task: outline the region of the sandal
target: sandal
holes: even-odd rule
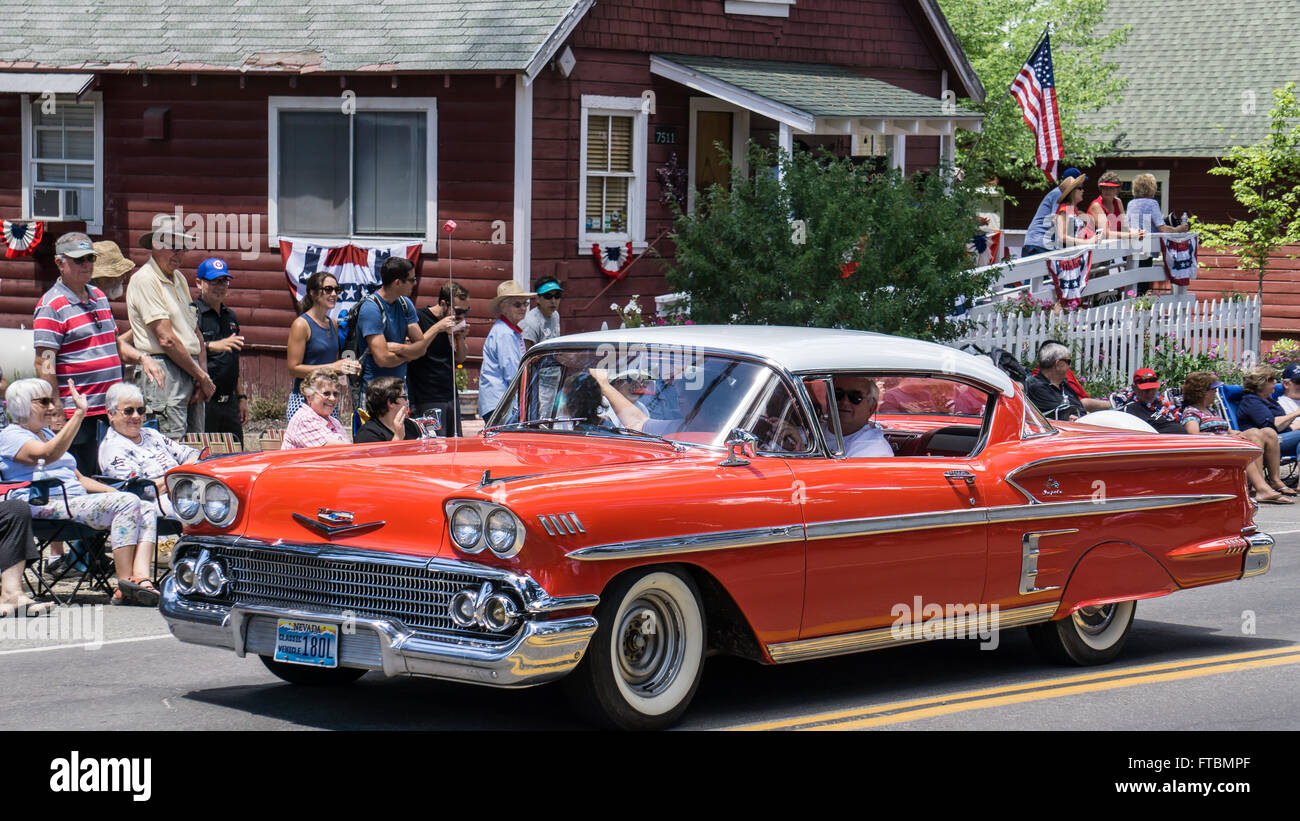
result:
[[[125,595],[141,605],[153,607],[159,604],[160,596],[158,591],[147,577],[132,577],[124,580],[119,580],[119,589],[126,591]]]
[[[1293,500],[1279,492],[1274,495],[1266,497],[1261,495],[1256,495],[1255,500],[1260,503],[1288,505],[1294,504]]]
[[[1295,490],[1283,484],[1280,486],[1270,486],[1279,494],[1283,496],[1294,497],[1298,495]]]

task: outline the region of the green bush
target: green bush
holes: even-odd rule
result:
[[[780,155],[781,179],[776,175],[777,156],[751,143],[748,150],[749,177],[733,172],[729,187],[714,185],[697,197],[694,213],[685,215],[676,204],[675,257],[665,271],[671,289],[688,293],[691,319],[698,323],[781,325],[861,329],[934,340],[950,340],[961,333],[967,323],[948,318],[960,301],[986,294],[995,274],[972,275],[973,260],[965,245],[977,231],[973,187],[939,174],[923,172],[905,178],[895,170],[881,172],[823,152]]]
[[[250,398],[249,409],[250,420],[284,420],[287,410],[287,399],[276,397],[255,396]]]

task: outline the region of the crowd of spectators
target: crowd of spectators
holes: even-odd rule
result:
[[[1189,230],[1186,221],[1178,225],[1167,224],[1156,198],[1158,184],[1154,176],[1148,173],[1138,175],[1132,182],[1132,197],[1126,209],[1119,196],[1122,185],[1119,175],[1112,171],[1104,172],[1097,180],[1098,195],[1086,207],[1082,207],[1088,177],[1076,168],[1069,168],[1064,171],[1058,184],[1044,195],[1026,231],[1021,253],[1021,258],[1076,246],[1086,246],[1104,239],[1143,239],[1150,232],[1183,232]]]

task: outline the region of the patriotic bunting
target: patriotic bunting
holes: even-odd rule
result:
[[[1197,268],[1197,256],[1198,242],[1197,237],[1191,236],[1184,240],[1160,238],[1161,251],[1165,275],[1172,284],[1186,287],[1195,276]]]
[[[1077,301],[1082,298],[1084,289],[1088,283],[1092,252],[1091,249],[1085,249],[1069,257],[1051,258],[1045,261],[1052,278],[1058,300],[1062,302]]]
[[[11,259],[31,255],[35,248],[40,244],[43,234],[43,222],[39,221],[27,221],[29,222],[2,220],[3,239],[7,247],[5,257]]]
[[[280,248],[289,287],[299,301],[304,297],[306,281],[317,271],[326,271],[333,275],[342,289],[333,316],[340,317],[356,302],[380,287],[380,269],[386,259],[394,255],[407,257],[417,266],[422,244],[385,244],[362,245],[346,240],[333,241],[281,239]]]

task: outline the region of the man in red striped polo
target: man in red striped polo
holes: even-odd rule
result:
[[[98,446],[107,428],[105,397],[107,389],[122,379],[122,363],[139,364],[141,352],[117,338],[117,329],[105,292],[88,283],[93,273],[96,255],[90,238],[83,233],[71,232],[57,238],[55,263],[61,275],[41,299],[34,312],[33,341],[37,374],[60,392],[66,413],[70,416],[74,408],[66,385],[69,378],[88,402],[86,419],[69,449],[84,476],[98,474]]]

